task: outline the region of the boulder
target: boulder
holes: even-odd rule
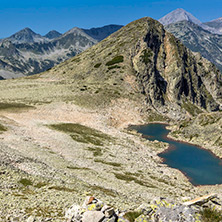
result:
[[[66,218],[68,222],[71,221],[72,221],[72,219],[76,218],[78,215],[80,210],[80,206],[75,204],[73,204],[65,213],[65,218]]]
[[[82,222],[102,222],[105,217],[105,215],[100,211],[88,211],[84,213],[82,218]]]
[[[98,201],[95,203],[90,204],[85,208],[89,211],[100,211],[104,205],[103,202],[99,201]]]

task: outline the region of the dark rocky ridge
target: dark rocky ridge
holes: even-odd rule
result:
[[[52,39],[60,37],[62,34],[55,30],[53,30],[49,32],[43,37],[49,38],[47,39]]]
[[[103,40],[104,39],[111,34],[117,31],[124,26],[120,25],[106,25],[108,26],[104,26],[100,28],[83,29],[82,30],[87,34],[93,38],[99,41]]]

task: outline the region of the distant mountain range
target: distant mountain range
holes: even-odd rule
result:
[[[221,70],[222,70],[222,35],[213,34],[199,26],[189,21],[182,21],[175,23],[165,26],[166,30],[172,33],[176,37],[180,39],[183,43],[184,45],[190,49],[195,52],[198,52],[204,57],[213,63]]]
[[[45,71],[62,62],[82,52],[110,35],[124,26],[118,25],[108,25],[103,27],[87,29],[81,29],[76,27],[63,34],[53,30],[43,36],[34,32],[30,28],[26,28],[18,32],[7,38],[0,40],[0,79],[16,78],[22,76],[36,74]],[[167,30],[173,34],[183,42],[183,44],[193,51],[199,53],[217,66],[222,72],[222,17],[209,22],[203,23],[191,14],[183,9],[177,9],[159,19],[159,22],[163,24]]]
[[[159,18],[159,22],[163,24],[164,26],[182,21],[188,21],[198,25],[204,29],[207,30],[212,33],[217,34],[222,34],[222,18],[217,19],[210,22],[203,23],[195,17],[190,13],[181,8],[180,8],[171,12],[160,19]]]
[[[166,30],[173,34],[183,42],[183,44],[193,51],[198,52],[204,57],[213,63],[222,71],[222,18],[217,19],[210,22],[203,23],[196,18],[191,14],[182,9],[178,9],[168,14],[159,20],[165,26]]]
[[[34,74],[42,72],[80,53],[95,44],[102,40],[108,36],[122,27],[123,26],[117,25],[109,25],[99,28],[85,29],[81,29],[76,27],[62,34],[54,30],[49,32],[44,37],[36,33],[29,28],[26,28],[18,32],[7,38],[0,40],[0,79],[16,78],[21,76]]]

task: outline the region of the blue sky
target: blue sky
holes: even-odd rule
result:
[[[45,34],[49,31],[54,29],[63,33],[64,32],[76,26],[83,28],[99,27],[109,24],[122,24],[124,25],[134,20],[145,16],[149,16],[155,19],[158,19],[176,8],[183,8],[195,16],[202,21],[208,21],[222,16],[222,0],[213,0],[209,1],[201,0],[153,0],[114,0],[112,1],[100,0],[25,0],[0,0],[0,38],[7,37],[16,32],[26,27],[30,27],[34,31],[41,34]]]

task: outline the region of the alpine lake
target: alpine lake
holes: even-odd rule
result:
[[[168,125],[156,123],[152,123],[152,124],[136,126],[131,126],[130,129],[133,129],[142,134],[147,139],[152,141],[156,140],[164,142],[169,144],[169,148],[165,151],[159,154],[163,161],[162,163],[166,164],[170,167],[178,169],[187,176],[191,183],[196,186],[201,185],[211,185],[222,184],[222,160],[209,151],[200,147],[180,141],[176,141],[169,138],[167,136],[170,131],[165,128]]]

